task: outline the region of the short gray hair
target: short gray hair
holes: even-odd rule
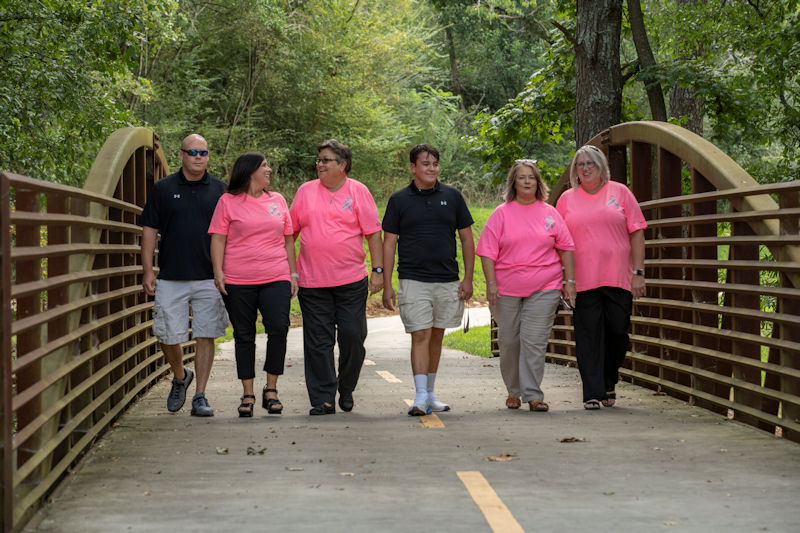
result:
[[[580,179],[577,172],[578,155],[583,155],[588,158],[598,167],[603,185],[609,181],[610,177],[610,172],[606,156],[600,149],[592,145],[585,145],[577,150],[570,165],[570,183],[573,188],[577,188],[580,184]]]

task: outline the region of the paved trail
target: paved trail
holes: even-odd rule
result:
[[[441,397],[453,405],[453,411],[424,419],[407,417],[405,401],[414,397],[408,355],[410,342],[396,316],[369,320],[368,363],[363,369],[354,412],[311,418],[303,377],[301,330],[291,330],[286,372],[278,384],[285,414],[271,417],[258,407],[254,419],[238,419],[235,411],[241,391],[235,375],[231,344],[226,344],[215,366],[208,393],[217,416],[209,419],[190,418],[187,407],[173,415],[164,408],[169,382],[162,382],[126,414],[54,496],[53,501],[27,529],[40,532],[188,531],[359,532],[562,532],[716,532],[744,531],[797,532],[800,528],[800,446],[642,389],[621,384],[617,408],[585,412],[580,401],[580,384],[577,370],[548,365],[544,385],[551,412],[508,411],[497,362],[446,349],[436,385]]]

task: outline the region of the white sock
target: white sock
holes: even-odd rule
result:
[[[431,410],[440,412],[441,411],[449,410],[449,406],[443,402],[440,401],[434,392],[434,386],[436,377],[436,373],[427,373],[427,387],[428,399]]]
[[[423,408],[426,408],[428,404],[428,394],[427,390],[428,384],[428,375],[424,374],[414,375],[414,379],[416,391],[416,394],[413,405]]]

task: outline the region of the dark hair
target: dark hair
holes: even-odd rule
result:
[[[416,165],[416,162],[419,155],[426,152],[433,156],[438,162],[440,158],[440,154],[436,148],[429,144],[418,144],[411,149],[409,157],[410,159],[410,163]]]
[[[327,148],[335,153],[337,162],[339,163],[346,162],[345,173],[348,174],[352,167],[352,153],[350,148],[335,139],[329,139],[320,144],[317,148],[318,153]]]
[[[509,202],[515,200],[517,195],[516,186],[516,181],[517,175],[520,169],[527,167],[532,170],[537,183],[536,196],[537,201],[544,201],[550,190],[544,182],[539,168],[535,161],[531,160],[517,160],[507,174],[507,181],[504,196],[504,201]]]
[[[232,169],[228,186],[227,192],[235,195],[247,191],[249,187],[251,175],[259,168],[266,158],[262,153],[252,152],[247,152],[237,158]]]

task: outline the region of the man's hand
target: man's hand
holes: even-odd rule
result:
[[[383,295],[383,304],[386,309],[393,311],[396,305],[396,295],[393,288],[391,284],[384,286]]]
[[[646,294],[645,280],[644,276],[634,275],[632,278],[632,294],[634,299],[645,296]]]
[[[142,283],[143,289],[147,295],[151,296],[155,296],[156,281],[156,277],[153,271],[144,273]]]
[[[495,281],[491,283],[487,282],[486,289],[486,294],[488,302],[490,306],[495,306],[497,301],[498,291],[497,286]]]
[[[473,285],[472,280],[467,280],[465,279],[460,282],[458,290],[458,297],[463,300],[468,300],[472,297],[473,291]]]

